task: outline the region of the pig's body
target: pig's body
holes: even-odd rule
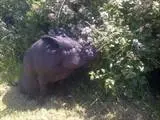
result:
[[[47,84],[56,82],[57,81],[67,78],[76,68],[78,68],[83,65],[90,59],[86,57],[86,55],[82,52],[83,47],[80,44],[69,37],[59,35],[61,36],[50,37],[52,36],[45,36],[43,37],[32,45],[31,48],[29,48],[25,54],[23,62],[23,75],[21,80],[20,81],[20,88],[21,92],[31,95],[35,96],[40,95],[45,95],[47,92]]]

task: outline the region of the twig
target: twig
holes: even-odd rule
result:
[[[63,1],[60,8],[57,16],[58,20],[58,24],[59,24],[59,20],[61,12],[65,2],[65,0],[63,0]]]
[[[100,98],[96,98],[90,105],[91,106],[93,106],[99,99]]]

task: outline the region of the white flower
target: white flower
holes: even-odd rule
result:
[[[92,30],[88,27],[84,27],[86,28],[82,28],[82,32],[81,33],[82,35],[91,33]]]

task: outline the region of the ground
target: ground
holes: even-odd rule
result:
[[[41,106],[37,104],[37,100],[35,99],[30,99],[26,96],[19,93],[17,86],[10,86],[4,83],[0,85],[0,120],[55,120],[158,120],[156,114],[151,108],[144,104],[140,104],[142,103],[137,101],[131,102],[130,101],[123,99],[113,99],[109,97],[102,100],[100,96],[101,96],[100,92],[95,92],[91,91],[96,88],[92,85],[94,87],[90,88],[90,85],[85,85],[85,88],[81,87],[81,85],[76,85],[74,89],[69,89],[73,92],[69,92],[66,94],[61,94],[61,90],[58,92],[50,97],[48,99],[45,104]]]

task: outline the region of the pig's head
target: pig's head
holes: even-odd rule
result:
[[[80,43],[65,35],[65,36],[63,35],[59,35],[61,36],[53,36],[55,37],[49,36],[43,36],[42,39],[44,40],[46,39],[51,41],[53,41],[49,43],[53,43],[56,44],[58,50],[59,48],[60,52],[61,53],[59,53],[62,59],[62,63],[63,67],[70,69],[75,69],[80,67],[89,62],[89,61],[94,59],[96,55],[96,49],[92,45],[88,43],[84,44]],[[55,46],[54,44],[53,46]]]

